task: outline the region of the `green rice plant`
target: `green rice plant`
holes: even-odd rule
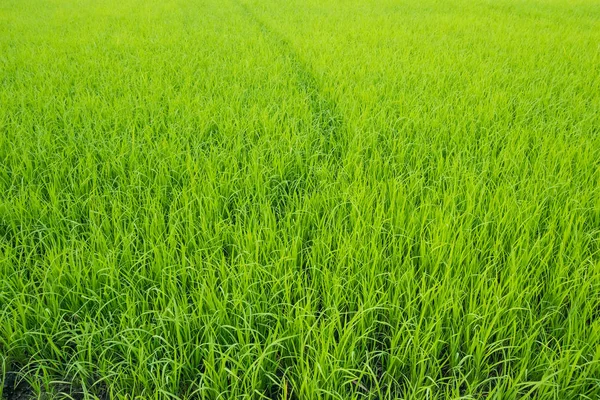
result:
[[[0,6],[0,398],[179,399],[592,399],[600,397],[600,8],[592,0],[410,1],[400,0],[149,0],[2,0]]]

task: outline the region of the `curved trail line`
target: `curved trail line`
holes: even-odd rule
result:
[[[312,117],[312,127],[318,136],[315,141],[318,152],[317,156],[320,161],[324,162],[333,175],[337,175],[340,170],[346,146],[347,137],[344,133],[346,125],[335,102],[325,96],[321,89],[316,77],[307,63],[303,61],[294,47],[285,37],[273,29],[253,12],[250,7],[237,0],[231,0],[244,12],[246,16],[258,26],[266,38],[270,39],[274,44],[279,46],[281,54],[290,62],[292,70],[296,73],[300,89],[307,96]],[[315,279],[307,260],[308,249],[312,246],[310,239],[302,247],[299,263],[308,285]],[[323,304],[321,298],[317,305],[319,316],[323,311]]]
[[[313,124],[324,137],[328,141],[325,145],[325,149],[329,150],[327,155],[332,155],[341,156],[340,148],[336,148],[345,141],[342,132],[345,125],[343,118],[337,110],[337,106],[335,102],[325,96],[320,88],[315,75],[307,64],[300,57],[298,53],[290,42],[282,35],[273,29],[252,11],[249,6],[237,0],[231,0],[243,10],[247,17],[260,27],[265,36],[269,38],[283,49],[282,54],[287,57],[296,73],[298,77],[300,87],[307,96],[310,103],[310,107],[313,117]]]

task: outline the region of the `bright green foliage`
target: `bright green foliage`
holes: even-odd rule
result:
[[[596,399],[600,397],[600,4],[593,0],[0,0],[0,377],[18,372],[40,397],[55,394],[67,386],[85,398],[146,399]]]

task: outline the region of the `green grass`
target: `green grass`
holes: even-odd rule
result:
[[[594,399],[600,398],[600,5],[594,0],[106,0],[0,0],[0,376],[7,382],[26,381],[32,396],[131,399]]]

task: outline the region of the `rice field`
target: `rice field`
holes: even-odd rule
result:
[[[498,399],[600,399],[600,3],[593,0],[0,0],[0,399]]]

